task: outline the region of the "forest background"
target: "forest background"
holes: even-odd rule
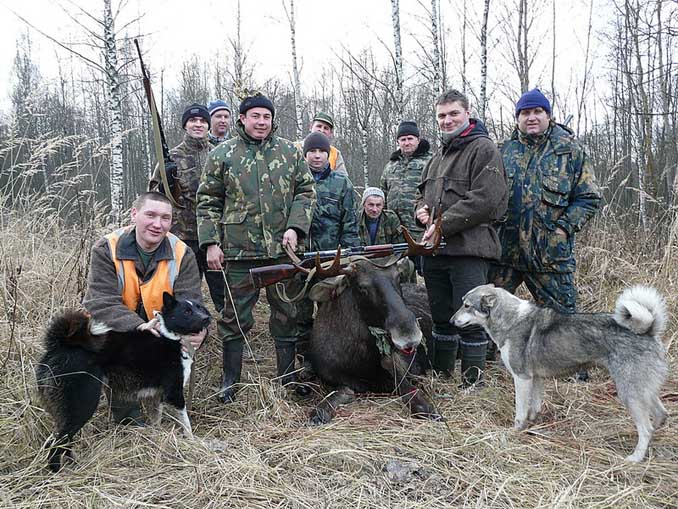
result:
[[[671,0],[521,0],[239,1],[54,0],[0,1],[0,161],[0,507],[584,507],[676,507],[678,498],[678,437],[674,420],[678,407],[678,377],[675,373],[678,297],[675,290],[678,261],[678,159],[676,46],[678,33],[678,2]],[[471,394],[457,389],[458,380],[427,376],[418,381],[447,421],[434,423],[411,420],[396,398],[371,395],[342,410],[331,426],[315,428],[307,424],[309,410],[322,396],[295,401],[274,381],[275,357],[266,324],[268,309],[260,302],[237,402],[226,407],[217,401],[221,375],[221,346],[213,333],[195,360],[196,386],[191,417],[196,439],[181,438],[167,421],[161,426],[130,430],[112,425],[102,406],[75,444],[77,462],[57,477],[46,474],[43,445],[54,425],[37,398],[33,370],[41,355],[40,337],[48,320],[60,309],[79,306],[86,286],[91,244],[126,218],[132,199],[145,188],[154,162],[148,111],[132,39],[139,37],[171,147],[181,141],[180,116],[186,104],[223,98],[236,107],[244,90],[261,90],[273,99],[281,136],[301,139],[317,109],[331,112],[337,121],[336,139],[356,188],[376,184],[395,143],[396,124],[403,118],[416,120],[434,146],[439,145],[432,104],[442,88],[457,87],[469,95],[474,116],[482,118],[498,143],[514,129],[513,105],[522,92],[538,85],[551,99],[557,121],[566,122],[586,148],[604,196],[603,207],[577,238],[579,310],[611,310],[620,290],[634,283],[652,284],[666,296],[670,319],[665,340],[671,368],[661,396],[670,414],[668,424],[656,433],[648,461],[633,467],[622,462],[637,437],[632,422],[619,403],[607,373],[594,369],[589,384],[549,381],[542,419],[527,433],[512,432],[513,390],[510,376],[497,364],[488,364],[485,389]]]

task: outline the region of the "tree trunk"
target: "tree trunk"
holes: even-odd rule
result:
[[[490,0],[485,0],[484,3],[483,19],[481,29],[481,72],[480,95],[480,106],[479,111],[481,120],[485,123],[486,117],[486,105],[487,99],[486,95],[487,75],[487,31],[489,15]]]
[[[403,88],[403,68],[402,51],[400,25],[399,6],[399,0],[391,0],[392,6],[392,21],[394,34],[395,56],[396,90],[396,109],[398,122],[402,119],[404,109]]]
[[[438,4],[439,0],[431,0],[431,31],[433,46],[433,63],[434,89],[435,95],[439,95],[443,93],[441,66],[441,59],[439,41],[438,9]]]
[[[122,117],[120,93],[120,78],[117,66],[117,56],[114,23],[111,8],[111,0],[104,0],[104,54],[106,77],[108,88],[108,107],[110,119],[110,173],[109,177],[111,196],[111,213],[113,221],[117,224],[121,224],[122,219],[123,201],[122,191],[123,181]]]
[[[283,1],[283,5],[285,9],[290,27],[291,51],[293,68],[294,90],[295,113],[296,125],[296,135],[297,139],[302,139],[303,134],[302,104],[300,78],[297,58],[296,43],[296,30],[295,21],[294,0],[290,0],[290,7],[288,11],[284,0]]]

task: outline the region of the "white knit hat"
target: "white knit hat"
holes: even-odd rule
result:
[[[364,206],[365,202],[369,196],[378,196],[385,200],[385,196],[383,191],[379,188],[375,187],[367,187],[364,191],[362,197],[362,201],[361,205]]]

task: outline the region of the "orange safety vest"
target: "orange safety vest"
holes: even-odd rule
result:
[[[181,262],[186,251],[187,245],[174,235],[170,233],[166,234],[173,253],[173,259],[159,261],[152,277],[147,282],[141,282],[138,277],[134,260],[118,260],[116,256],[116,249],[119,238],[124,234],[130,231],[134,227],[125,227],[107,235],[112,260],[115,266],[118,279],[118,289],[121,294],[123,304],[131,310],[136,313],[141,299],[148,320],[153,319],[153,311],[161,311],[163,303],[163,292],[173,293],[173,287],[180,270]]]
[[[330,146],[330,151],[328,161],[329,159],[330,166],[332,170],[335,170],[339,152],[338,151],[336,147],[332,146]]]

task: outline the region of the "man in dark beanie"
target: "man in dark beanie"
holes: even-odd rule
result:
[[[207,250],[207,263],[212,270],[223,270],[225,261],[229,269],[225,271],[227,299],[217,328],[223,345],[223,374],[221,400],[225,403],[233,402],[241,375],[243,347],[247,332],[254,326],[253,310],[260,293],[250,285],[249,270],[256,267],[290,262],[284,247],[294,251],[308,234],[311,224],[312,206],[315,196],[313,180],[300,151],[292,142],[276,136],[273,121],[275,110],[271,101],[260,93],[244,99],[240,105],[235,135],[217,146],[208,157],[197,194],[197,215],[200,245]],[[309,392],[306,386],[297,386],[294,371],[295,345],[299,335],[296,306],[282,299],[274,285],[265,288],[271,309],[269,328],[275,344],[278,375],[282,384],[296,386],[299,392]],[[290,288],[291,281],[286,281],[285,288]]]
[[[420,238],[424,231],[416,222],[414,214],[416,190],[421,181],[422,171],[432,156],[429,142],[425,139],[421,139],[420,131],[415,121],[404,120],[398,126],[396,138],[399,148],[391,154],[389,161],[386,165],[382,174],[380,185],[385,195],[385,207],[396,213],[401,223],[416,238]],[[421,274],[420,259],[412,256],[411,260],[416,264],[417,272]],[[413,273],[414,283],[417,275]]]
[[[208,284],[211,298],[217,311],[222,310],[224,299],[224,285],[220,274],[207,271],[206,252],[198,247],[198,232],[196,218],[196,193],[199,185],[201,173],[211,147],[207,140],[207,136],[210,125],[210,114],[204,105],[194,103],[185,108],[181,121],[185,132],[182,142],[169,151],[177,170],[167,172],[173,188],[173,194],[181,208],[173,210],[173,221],[171,232],[187,244],[195,254],[201,279],[204,274]],[[149,191],[165,192],[157,166],[149,183]]]
[[[601,194],[596,184],[590,161],[583,147],[575,141],[571,130],[552,119],[550,101],[536,88],[523,94],[516,104],[515,112],[517,124],[512,136],[502,144],[502,157],[509,185],[508,213],[505,221],[500,224],[499,233],[502,250],[500,262],[491,269],[490,281],[513,293],[523,282],[538,304],[550,307],[562,313],[575,313],[577,292],[574,283],[575,262],[574,253],[575,235],[599,209]],[[588,376],[585,370],[577,375],[580,380],[586,380]]]
[[[434,212],[442,214],[442,233],[447,245],[432,256],[422,256],[422,266],[433,322],[433,340],[429,350],[434,368],[445,373],[453,373],[458,350],[461,354],[461,387],[469,387],[480,382],[484,369],[489,338],[480,327],[458,328],[448,321],[461,306],[463,296],[474,287],[487,283],[490,261],[499,259],[501,250],[493,224],[500,219],[506,210],[507,188],[500,153],[480,120],[471,117],[467,96],[456,90],[448,90],[436,101],[436,118],[441,132],[442,144],[422,173],[416,204],[416,216],[422,227],[426,225]],[[428,239],[434,230],[432,226],[426,230],[423,238]]]
[[[231,126],[232,112],[231,108],[228,103],[222,100],[214,100],[209,103],[207,107],[211,118],[211,127],[208,135],[208,139],[211,145],[215,147],[220,143],[226,140]]]
[[[312,132],[305,139],[303,145],[304,157],[314,179],[317,200],[313,210],[312,222],[306,245],[312,251],[333,250],[339,247],[345,248],[360,246],[354,196],[354,189],[351,182],[347,176],[332,170],[329,163],[330,141],[325,135],[319,132]],[[304,359],[304,374],[309,375],[312,370],[307,354],[313,321],[313,302],[306,297],[298,303],[298,322],[301,334],[297,344],[297,351]]]

